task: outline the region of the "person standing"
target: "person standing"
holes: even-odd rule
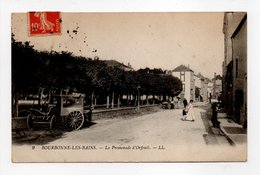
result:
[[[190,102],[187,106],[186,108],[187,112],[187,115],[186,120],[193,121],[195,121],[195,116],[193,106],[193,100],[190,100]]]
[[[217,118],[217,112],[218,114],[217,110],[218,112],[217,103],[212,103],[211,108],[212,110],[212,114],[211,121],[213,125],[213,127],[219,128],[220,123]]]

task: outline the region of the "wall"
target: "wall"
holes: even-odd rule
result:
[[[232,37],[233,49],[233,98],[233,104],[234,102],[233,110],[235,111],[235,115],[240,115],[233,118],[239,122],[237,123],[245,124],[247,117],[246,113],[247,111],[247,21],[245,20],[238,29],[234,36]],[[241,97],[237,97],[239,91],[242,95],[241,99],[238,99]],[[237,111],[238,109],[239,107],[239,111]]]
[[[223,28],[224,38],[225,56],[223,64],[223,93],[225,101],[225,108],[228,114],[232,116],[235,121],[242,124],[246,127],[247,119],[247,26],[246,13],[242,12],[237,12],[233,13],[229,12],[230,13],[225,13],[224,17],[224,21]]]
[[[224,21],[223,32],[225,36],[224,39],[225,37],[224,45],[225,43],[225,65],[227,65],[231,60],[232,62],[232,42],[231,37],[234,32],[237,28],[240,22],[243,18],[245,14],[244,12],[235,12],[237,13],[230,12],[226,12],[224,16]]]
[[[195,84],[194,73],[192,72],[190,72],[190,100],[196,101],[195,100]]]
[[[222,80],[218,79],[216,80],[216,84],[215,87],[216,85],[215,89],[216,97],[217,99],[220,95],[222,91]]]
[[[204,102],[207,102],[208,101],[208,97],[207,94],[208,96],[207,92],[208,84],[206,81],[202,81],[201,95]]]
[[[194,75],[195,85],[197,87],[201,89],[202,87],[202,83],[201,78],[197,77],[199,76]]]
[[[149,113],[156,112],[160,109],[160,105],[146,105],[144,106],[140,106],[140,110],[138,111],[135,107],[121,108],[117,109],[98,111],[93,111],[92,119],[93,121],[102,119],[107,118],[121,118],[132,117],[136,115],[141,115]]]
[[[209,81],[207,89],[208,97],[210,97],[210,94],[213,95],[213,84],[214,83],[210,82]]]

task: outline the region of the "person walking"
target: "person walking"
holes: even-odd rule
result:
[[[187,114],[187,107],[188,103],[185,97],[183,101],[184,108],[182,112],[182,118],[180,119],[185,120],[186,120]]]
[[[190,121],[195,121],[195,116],[193,106],[193,100],[190,100],[190,102],[187,106],[186,108],[187,112],[187,117],[184,119]]]

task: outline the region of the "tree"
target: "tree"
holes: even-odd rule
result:
[[[141,93],[147,95],[157,95],[162,96],[160,95],[167,96],[177,96],[182,90],[182,85],[181,81],[177,78],[172,76],[172,75],[165,74],[163,70],[161,69],[154,69],[144,68],[146,69],[141,69],[137,71],[138,76],[138,82],[141,86]]]
[[[65,88],[69,92],[74,91],[81,92],[91,96],[91,103],[93,103],[94,94],[105,97],[111,94],[113,99],[115,94],[119,100],[121,95],[136,96],[138,91],[141,95],[145,95],[148,97],[150,95],[176,96],[182,91],[182,82],[177,78],[166,74],[162,69],[158,68],[153,69],[147,68],[136,71],[126,71],[119,67],[115,66],[113,67],[109,66],[103,61],[98,58],[90,59],[92,58],[80,57],[75,56],[70,52],[57,52],[53,51],[49,52],[35,50],[33,46],[28,42],[17,42],[12,35],[12,96],[16,109],[12,110],[17,112],[17,107],[18,97],[39,93],[39,89],[42,90],[49,91],[49,94],[62,92]]]

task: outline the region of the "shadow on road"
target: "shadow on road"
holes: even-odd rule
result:
[[[201,112],[201,116],[203,123],[204,126],[207,133],[208,134],[203,134],[203,136],[204,140],[207,145],[216,145],[218,143],[214,133],[209,122],[209,120],[207,116],[207,112]]]
[[[26,144],[37,145],[46,144],[57,139],[61,138],[64,134],[65,131],[56,129],[54,130],[45,130],[39,129],[41,130],[31,130],[23,131],[23,133],[22,134],[12,133],[12,140],[13,144],[17,144],[21,145]]]
[[[12,140],[13,144],[17,144],[22,145],[26,144],[37,145],[42,145],[47,144],[50,142],[54,141],[63,137],[65,133],[69,132],[62,126],[57,126],[56,129],[49,130],[43,127],[40,127],[29,130],[25,130],[21,132],[13,132],[12,135]],[[96,124],[95,122],[85,122],[87,123],[83,125],[82,129],[85,129],[90,127]]]
[[[201,118],[203,122],[203,124],[207,133],[203,135],[204,140],[207,145],[215,145],[224,144],[226,143],[230,145],[231,146],[233,146],[231,142],[226,138],[224,134],[221,130],[220,128],[213,127],[211,121],[211,110],[209,106],[205,106],[202,108],[206,111],[205,112],[201,112]]]

